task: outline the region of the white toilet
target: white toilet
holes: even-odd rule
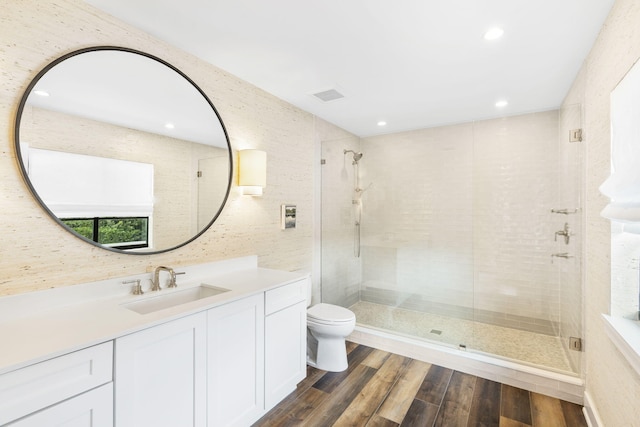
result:
[[[307,363],[317,369],[334,372],[340,372],[346,370],[348,366],[345,339],[354,330],[356,321],[355,314],[346,308],[335,305],[322,303],[310,307],[312,291],[311,281],[309,278],[307,296],[307,326],[308,330],[307,339]]]

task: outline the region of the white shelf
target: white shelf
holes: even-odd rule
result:
[[[616,317],[612,317],[608,315],[602,314],[606,332],[608,336],[638,374],[640,374],[640,322],[628,319]]]

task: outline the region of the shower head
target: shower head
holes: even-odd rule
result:
[[[353,162],[356,163],[362,158],[363,154],[364,153],[358,152],[356,152],[352,150],[346,150],[345,148],[344,153],[344,154],[351,153],[353,154]]]

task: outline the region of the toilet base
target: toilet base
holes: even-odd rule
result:
[[[308,331],[307,338],[308,342],[307,349],[307,364],[318,369],[330,372],[342,372],[348,368],[348,364],[345,338],[341,337],[324,337],[319,341]]]

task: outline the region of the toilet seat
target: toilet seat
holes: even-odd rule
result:
[[[355,314],[348,309],[336,305],[321,303],[312,307],[307,310],[307,317],[309,321],[321,324],[340,324],[352,322],[355,320]]]

